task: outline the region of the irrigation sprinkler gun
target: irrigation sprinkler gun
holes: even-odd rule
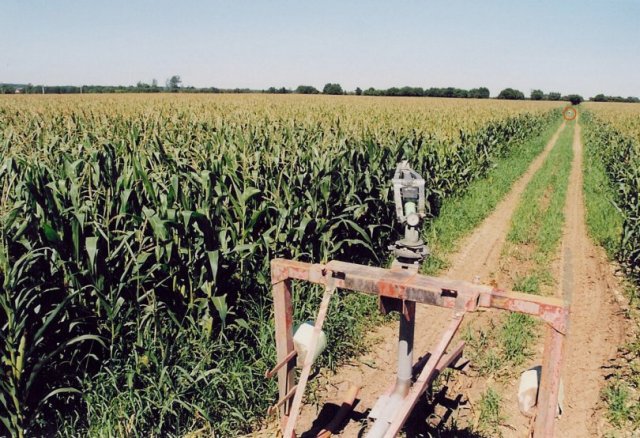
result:
[[[418,269],[420,263],[428,254],[428,248],[420,238],[419,227],[425,215],[425,196],[424,191],[425,181],[418,173],[411,169],[407,161],[403,161],[398,165],[392,182],[396,215],[400,224],[404,225],[404,238],[397,241],[389,247],[395,258],[394,262],[400,267],[406,269]]]
[[[426,214],[425,180],[404,161],[398,164],[392,182],[397,221],[404,227],[404,236],[389,247],[394,259],[389,269],[332,261],[325,264],[313,264],[281,259],[271,260],[276,339],[277,363],[264,377],[278,377],[279,399],[268,411],[279,413],[284,438],[295,438],[295,428],[313,363],[326,341],[322,329],[332,295],[339,288],[378,296],[382,313],[396,311],[400,313],[397,374],[395,380],[368,413],[373,422],[366,436],[370,438],[389,438],[397,436],[422,395],[426,392],[437,375],[460,360],[464,349],[464,341],[453,348],[449,346],[466,313],[482,308],[499,309],[536,316],[548,325],[539,390],[536,397],[534,437],[552,437],[557,410],[563,340],[568,326],[568,309],[560,299],[506,291],[472,282],[425,276],[418,273],[420,264],[429,254],[428,246],[420,239],[420,226]],[[437,344],[414,364],[413,359],[416,303],[442,307],[452,310],[450,321]],[[293,280],[325,285],[325,292],[315,321],[293,332],[293,307],[291,287]],[[352,408],[359,388],[352,387],[336,417],[316,436],[324,438],[336,432]],[[296,364],[302,366],[297,380]]]

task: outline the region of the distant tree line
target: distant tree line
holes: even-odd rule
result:
[[[336,95],[346,94],[339,83],[327,83],[323,88],[323,94]]]
[[[72,86],[57,86],[25,85],[11,86],[4,84],[0,85],[0,94],[71,94],[94,93],[100,94],[113,93],[152,93],[169,92],[192,93],[252,93],[261,92],[261,90],[255,90],[247,88],[241,88],[227,89],[212,87],[202,87],[198,88],[191,86],[182,87],[174,89],[142,83],[139,83],[135,86],[110,86],[94,85]]]
[[[32,94],[68,94],[91,93],[120,93],[159,92],[164,91],[163,87],[159,87],[155,80],[150,84],[140,82],[135,86],[112,86],[92,85],[74,86],[70,85],[52,86],[25,84],[4,84],[0,85],[0,94],[13,94],[17,93]]]
[[[582,96],[575,94],[571,94],[563,96],[558,92],[552,92],[545,94],[542,90],[536,89],[532,90],[530,96],[531,100],[567,101],[571,102],[574,105],[578,105],[584,100]]]
[[[321,91],[310,85],[300,85],[294,90],[283,87],[272,87],[262,90],[256,90],[245,88],[226,89],[213,87],[198,88],[191,86],[182,86],[181,76],[175,75],[165,81],[165,87],[158,85],[158,80],[152,79],[151,83],[139,82],[134,86],[104,86],[100,85],[66,86],[48,86],[28,84],[24,85],[16,84],[0,84],[0,94],[13,94],[17,92],[27,94],[68,94],[91,93],[150,93],[169,92],[192,93],[245,93],[260,92],[268,94],[314,94],[339,95],[350,94],[370,96],[398,96],[476,98],[489,98],[490,94],[489,90],[485,87],[476,88],[469,90],[451,87],[445,88],[398,87],[394,87],[387,89],[381,89],[369,88],[363,91],[359,86],[354,92],[346,92],[339,83],[327,83]]]
[[[451,87],[443,88],[435,88],[435,87],[424,89],[420,87],[409,87],[407,86],[402,88],[394,87],[387,89],[382,89],[368,88],[360,94],[367,96],[403,96],[426,97],[462,98],[489,98],[490,94],[489,90],[485,87],[476,88],[469,90]],[[359,87],[354,94],[358,94]]]
[[[583,98],[581,95],[573,94],[569,94],[571,95],[563,96],[562,100],[569,101],[574,105],[578,105],[585,100]]]
[[[180,75],[174,75],[166,80],[165,86],[158,85],[158,81],[154,78],[149,84],[141,81],[134,86],[124,86],[120,85],[116,86],[90,85],[75,86],[69,85],[55,86],[51,86],[27,84],[0,84],[0,94],[14,94],[18,93],[27,94],[70,94],[93,93],[149,93],[170,92],[193,93],[252,93],[261,90],[254,90],[247,88],[224,89],[213,87],[204,87],[182,86],[182,81]]]
[[[511,88],[507,88],[502,90],[499,94],[497,98],[499,99],[516,100],[523,100],[526,98],[525,97],[524,93],[518,90]]]
[[[286,94],[293,93],[293,91],[285,87],[277,88],[275,87],[271,87],[263,91],[264,93],[273,94]]]
[[[372,87],[365,90],[358,87],[353,92],[349,92],[343,89],[341,85],[337,83],[327,83],[321,91],[310,85],[300,85],[294,90],[283,87],[270,87],[262,92],[272,94],[286,94],[290,93],[305,94],[347,95],[346,94],[370,96],[388,96],[433,97],[470,98],[490,98],[490,92],[488,88],[484,87],[476,88],[469,90],[451,87],[445,88],[430,88],[424,89],[420,87],[394,87],[387,89],[376,89]]]
[[[631,96],[624,98],[620,96],[607,96],[603,94],[599,94],[590,98],[591,101],[598,102],[621,102],[636,103],[640,103],[640,98]]]
[[[295,92],[299,94],[319,94],[319,90],[312,86],[308,85],[301,85],[296,88]]]
[[[536,89],[531,91],[530,98],[532,100],[541,100],[558,101],[562,99],[562,97],[561,93],[557,92],[550,92],[546,95],[542,90]]]
[[[26,84],[0,84],[0,94],[13,94],[17,93],[32,94],[125,93],[155,93],[164,92],[197,93],[238,93],[297,94],[315,94],[336,95],[350,94],[360,96],[395,96],[486,99],[490,97],[490,90],[485,87],[474,88],[469,90],[452,87],[441,88],[403,87],[393,87],[386,89],[377,89],[372,87],[362,90],[359,86],[352,92],[345,91],[339,83],[327,83],[321,91],[310,85],[300,85],[294,89],[283,87],[272,87],[262,90],[246,88],[223,89],[225,88],[183,86],[180,75],[173,75],[165,81],[165,86],[158,85],[158,81],[154,79],[149,83],[139,82],[134,86],[108,86],[96,85],[70,86],[49,86]],[[558,92],[552,92],[546,93],[538,89],[533,89],[530,95],[530,100],[568,101],[575,105],[579,104],[584,100],[582,96],[575,94],[563,95]],[[589,99],[595,102],[625,102],[640,103],[640,98],[631,96],[626,98],[618,96],[607,96],[603,94],[599,94]],[[511,88],[505,88],[498,94],[497,99],[514,100],[526,100],[524,93],[519,90]]]

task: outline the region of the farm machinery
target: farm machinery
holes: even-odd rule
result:
[[[326,341],[322,329],[332,295],[339,289],[379,296],[381,312],[400,312],[397,352],[397,370],[395,382],[387,392],[381,396],[369,412],[369,418],[373,421],[367,432],[367,438],[389,438],[397,436],[420,399],[440,372],[461,358],[464,348],[464,341],[453,348],[449,347],[466,314],[482,308],[498,309],[530,315],[541,319],[548,327],[540,378],[536,385],[534,437],[554,437],[554,425],[557,414],[563,343],[568,326],[568,308],[561,299],[507,291],[473,282],[426,276],[419,273],[420,264],[428,254],[428,248],[420,238],[420,226],[425,217],[425,182],[405,161],[398,165],[392,183],[396,216],[405,236],[389,247],[394,258],[390,268],[373,267],[337,261],[315,264],[283,259],[271,260],[271,274],[275,321],[277,364],[265,376],[278,378],[279,399],[270,410],[279,412],[281,430],[285,438],[296,437],[295,429],[312,366]],[[421,364],[414,364],[414,345],[416,303],[450,309],[450,319],[439,339]],[[294,333],[292,291],[292,281],[308,282],[324,286],[324,293],[315,321]],[[418,375],[414,376],[415,365],[423,368]],[[331,430],[325,427],[323,437],[331,435]]]

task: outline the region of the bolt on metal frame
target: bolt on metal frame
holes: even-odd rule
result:
[[[439,371],[450,364],[462,350],[463,344],[446,356],[446,351],[466,313],[482,308],[499,309],[536,316],[547,324],[548,330],[544,353],[534,432],[534,437],[553,437],[557,407],[563,344],[568,327],[569,309],[561,299],[500,290],[493,287],[467,282],[421,275],[415,270],[396,265],[389,269],[332,261],[325,264],[313,264],[282,259],[271,260],[271,274],[274,300],[277,364],[265,377],[278,376],[279,400],[270,410],[278,410],[285,438],[295,437],[295,428],[312,361],[307,359],[296,385],[296,354],[293,341],[293,306],[291,292],[292,279],[326,286],[326,290],[316,323],[315,330],[319,332],[327,312],[328,301],[336,288],[344,289],[378,296],[387,307],[400,311],[412,327],[415,319],[415,303],[425,304],[452,309],[450,323],[435,347],[416,381],[406,390],[387,424],[379,427],[380,435],[389,438],[399,433],[421,395],[425,392]],[[412,351],[412,332],[411,339],[405,339]],[[405,351],[409,361],[413,357]]]

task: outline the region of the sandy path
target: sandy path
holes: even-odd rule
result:
[[[565,349],[564,376],[566,414],[561,418],[557,426],[557,436],[570,437],[602,436],[603,414],[598,412],[601,389],[605,382],[603,366],[615,358],[618,347],[625,341],[625,319],[615,298],[619,286],[602,248],[595,246],[587,235],[583,194],[582,155],[582,144],[580,136],[580,125],[576,124],[573,144],[574,160],[568,191],[565,211],[566,219],[562,250],[562,265],[563,275],[562,288],[565,299],[571,302],[570,326]]]
[[[583,153],[580,125],[576,122],[574,128],[573,150],[574,154],[565,204],[565,222],[561,247],[552,265],[552,271],[557,284],[556,295],[561,296],[570,304],[570,325],[564,348],[563,379],[565,392],[564,413],[556,424],[556,437],[599,437],[604,435],[605,421],[600,400],[600,393],[605,383],[606,366],[616,357],[618,347],[625,342],[625,318],[616,299],[620,287],[604,250],[593,243],[588,236],[586,227],[582,169]],[[519,413],[517,406],[517,378],[505,383],[500,390],[503,401],[502,412],[507,419],[508,427],[502,427],[501,432],[506,437],[527,437],[529,420]],[[515,263],[503,269],[499,276],[502,286],[510,287],[510,275],[519,267]],[[544,336],[542,331],[534,356],[527,366],[541,364]],[[473,388],[482,386],[482,379],[472,383]]]
[[[335,375],[320,379],[320,386],[314,395],[316,403],[304,405],[297,429],[298,433],[312,429],[314,420],[323,424],[326,418],[317,419],[323,408],[326,412],[339,405],[340,395],[345,392],[351,382],[362,386],[357,406],[352,417],[358,418],[364,417],[377,399],[394,380],[396,363],[397,323],[378,328],[370,336],[375,345],[371,352],[341,367]],[[478,275],[483,283],[488,283],[497,270],[501,251],[510,225],[510,220],[522,193],[533,176],[543,163],[565,125],[564,122],[540,154],[516,183],[490,216],[469,236],[460,245],[461,250],[450,258],[451,262],[450,267],[444,276],[464,280],[471,280]],[[444,309],[419,305],[416,314],[415,357],[423,354],[431,349],[450,316],[450,311]],[[351,420],[340,435],[347,437],[358,436],[365,424]],[[467,320],[473,319],[476,315],[471,314],[466,317]]]

